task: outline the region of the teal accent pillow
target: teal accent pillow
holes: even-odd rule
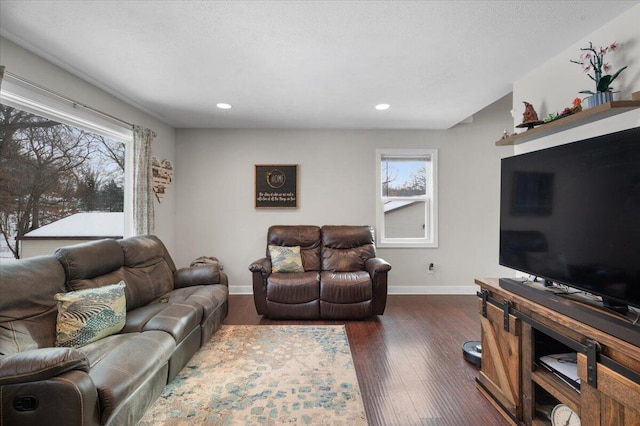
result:
[[[121,281],[120,283],[101,287],[56,294],[54,298],[58,303],[58,313],[56,327],[56,347],[72,347],[77,348],[105,337],[119,332],[125,326],[126,316],[125,282]]]
[[[304,272],[300,251],[300,246],[294,246],[290,247],[270,245],[268,247],[272,265],[272,273],[281,272]]]

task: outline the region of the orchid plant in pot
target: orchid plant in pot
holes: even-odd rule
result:
[[[613,74],[609,74],[611,67],[609,64],[604,62],[604,57],[607,53],[615,51],[620,47],[615,42],[606,47],[601,47],[597,51],[590,42],[588,47],[580,49],[582,53],[579,60],[570,60],[570,62],[581,65],[584,71],[595,83],[597,91],[583,90],[578,93],[589,94],[593,96],[587,98],[587,107],[590,108],[612,100],[613,87],[611,87],[611,83],[628,67],[626,65]],[[589,74],[593,71],[593,75]]]

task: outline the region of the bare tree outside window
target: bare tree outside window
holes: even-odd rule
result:
[[[405,197],[425,195],[427,187],[427,180],[426,165],[425,161],[386,159],[381,162],[382,172],[382,189],[384,197],[396,197],[400,196]]]
[[[379,189],[378,197],[376,202],[377,244],[382,247],[437,247],[436,188],[437,150],[431,149],[378,149],[377,153],[378,169],[377,174]]]
[[[95,211],[122,212],[124,197],[124,144],[120,142],[5,105],[0,105],[0,257],[19,257],[18,239],[31,231],[75,213]]]

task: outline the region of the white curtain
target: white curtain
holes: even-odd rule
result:
[[[155,222],[154,213],[154,196],[152,184],[152,172],[151,163],[152,143],[155,136],[155,132],[137,125],[133,127],[133,156],[134,168],[133,172],[134,178],[133,186],[134,190],[133,200],[134,210],[134,230],[136,235],[140,235],[153,234]]]

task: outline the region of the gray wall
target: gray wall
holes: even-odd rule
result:
[[[20,47],[7,39],[0,37],[0,64],[6,66],[6,71],[13,73],[84,104],[117,117],[127,122],[150,128],[158,134],[153,145],[153,154],[161,159],[167,159],[175,163],[175,132],[173,128],[145,112],[138,109],[97,87],[77,77],[48,61]],[[175,187],[172,182],[161,204],[156,202],[156,233],[163,241],[169,250],[173,253],[175,238],[174,230],[175,216]]]
[[[615,90],[614,100],[629,100],[633,92],[640,91],[640,14],[639,4],[596,30],[587,37],[578,41],[550,60],[533,69],[530,73],[514,83],[513,92],[514,125],[522,122],[523,100],[530,102],[542,118],[553,112],[560,112],[566,107],[570,106],[575,97],[583,98],[590,95],[577,93],[581,90],[595,90],[595,84],[582,70],[580,66],[569,62],[570,59],[577,59],[580,54],[580,49],[592,42],[596,49],[614,42],[620,43],[620,49],[604,56],[605,61],[611,64],[613,73],[624,66],[628,66],[612,84]],[[515,153],[519,154],[630,128],[640,126],[640,108],[630,112],[590,123],[516,146]]]
[[[493,144],[511,124],[511,97],[507,96],[475,115],[472,124],[461,124],[445,131],[283,130],[177,129],[176,134],[176,205],[178,246],[174,256],[178,264],[184,264],[201,255],[212,255],[220,258],[229,274],[232,291],[250,293],[251,279],[248,265],[265,253],[266,229],[272,224],[375,224],[376,168],[375,151],[379,148],[439,148],[439,247],[435,249],[379,249],[378,253],[392,264],[390,283],[392,293],[475,293],[474,277],[503,276],[505,269],[498,266],[498,218],[500,157],[513,154],[513,147],[499,148]],[[298,208],[294,210],[255,210],[254,205],[254,168],[255,164],[298,164]],[[427,268],[432,261],[436,270],[429,275]]]

